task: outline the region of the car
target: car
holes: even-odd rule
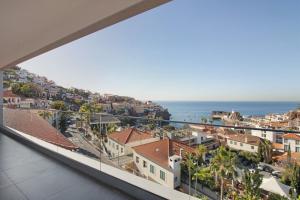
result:
[[[263,171],[270,173],[271,173],[275,170],[271,167],[266,165],[263,167]]]
[[[279,178],[281,177],[281,172],[279,171],[275,171],[277,170],[273,171],[272,174],[271,172],[272,176]]]
[[[264,165],[260,164],[258,164],[257,169],[261,171],[265,170],[264,169]]]

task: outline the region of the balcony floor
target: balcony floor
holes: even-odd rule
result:
[[[28,147],[1,133],[0,134],[0,199],[7,200],[53,200],[57,199],[70,200],[97,200],[106,200],[118,200],[131,199],[133,198],[117,190],[95,180],[42,154],[35,150]]]

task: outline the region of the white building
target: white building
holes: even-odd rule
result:
[[[300,152],[300,135],[296,134],[289,133],[284,135],[283,134],[284,146],[284,150],[287,151],[288,151],[289,146],[290,146],[291,152]]]
[[[282,143],[282,133],[271,131],[255,130],[251,130],[251,135],[264,139],[271,141],[273,143]],[[256,128],[260,128],[262,127],[258,127]]]
[[[20,97],[15,94],[10,90],[5,90],[3,93],[4,105],[5,105],[12,108],[18,108],[20,107],[21,97]]]
[[[159,140],[159,138],[154,137],[149,133],[140,131],[134,128],[129,128],[119,132],[115,132],[108,135],[108,139],[107,144],[106,146],[112,157],[116,157],[126,155],[132,154],[132,147],[134,147],[140,145],[145,144]]]
[[[134,147],[133,150],[133,156],[134,162],[140,173],[150,179],[156,182],[171,188],[176,188],[180,186],[181,182],[181,168],[180,164],[182,159],[186,153],[193,153],[194,149],[186,145],[167,138],[165,139],[150,143]]]
[[[258,147],[261,141],[262,140],[258,137],[250,135],[244,134],[238,134],[234,135],[230,135],[227,140],[227,144],[229,148],[237,150],[248,151],[248,152],[257,153],[258,151]]]

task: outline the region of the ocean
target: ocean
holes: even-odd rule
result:
[[[168,109],[168,110],[171,115],[171,120],[180,121],[196,122],[200,122],[201,117],[210,117],[212,111],[229,111],[227,112],[235,111],[239,112],[244,116],[248,116],[252,115],[257,116],[262,116],[271,113],[276,113],[281,114],[289,111],[295,109],[300,106],[299,102],[219,102],[187,101],[159,101],[155,103],[157,103],[164,107]]]

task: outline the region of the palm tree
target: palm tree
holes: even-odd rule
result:
[[[245,189],[244,192],[242,199],[249,200],[259,200],[260,198],[260,193],[261,191],[260,186],[262,182],[263,176],[258,173],[260,172],[256,171],[255,173],[250,173],[249,171],[245,171],[243,181]]]
[[[194,159],[193,160],[193,155],[189,153],[188,155],[187,153],[185,164],[186,162],[187,168],[188,166],[189,180],[189,196],[191,193],[191,176],[193,169],[194,171],[195,166]]]
[[[216,177],[216,181],[220,180],[220,199],[223,200],[224,186],[224,182],[225,178],[233,178],[235,173],[236,173],[236,155],[231,152],[225,149],[226,148],[222,146],[217,150],[216,154],[211,163],[211,168],[215,173]]]
[[[196,159],[197,157],[196,166],[196,171],[198,171],[199,163],[201,167],[204,162],[204,158],[207,152],[207,147],[203,145],[199,145],[196,151]],[[195,189],[197,193],[197,188],[198,180],[197,176],[193,178],[197,179],[196,180],[196,182]]]
[[[268,140],[264,140],[266,139],[262,140],[261,141],[259,145],[259,151],[258,149],[259,155],[261,159],[262,160],[267,163],[270,163],[272,160],[272,143]]]
[[[52,113],[48,111],[40,111],[38,112],[39,116],[41,116],[44,120],[45,118],[45,120],[50,118],[51,116],[52,118]]]

